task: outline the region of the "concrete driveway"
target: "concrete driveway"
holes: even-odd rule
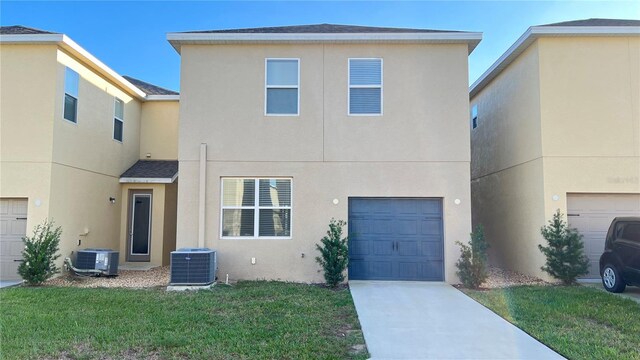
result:
[[[630,299],[640,304],[640,287],[631,286],[627,286],[623,293],[616,294],[610,293],[610,294]],[[599,289],[606,292],[606,290],[603,286],[601,280],[587,279],[589,280],[579,280],[578,282],[583,285]]]
[[[373,359],[563,359],[558,354],[456,289],[446,283],[420,282],[349,281],[349,284],[368,349]]]

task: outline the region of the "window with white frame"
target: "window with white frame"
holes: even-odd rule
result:
[[[124,114],[124,103],[121,99],[115,98],[114,113],[113,135],[113,139],[122,142],[123,140],[123,136]]]
[[[291,238],[291,227],[292,179],[288,178],[222,178],[221,225],[221,237],[226,238]]]
[[[65,68],[65,92],[63,110],[63,118],[71,122],[77,123],[78,94],[79,78],[78,73],[74,71],[69,68]]]
[[[383,61],[379,58],[363,58],[355,59],[349,59],[348,70],[349,86],[348,103],[348,111],[349,115],[382,115],[383,78]]]
[[[470,117],[471,119],[471,123],[472,129],[473,129],[477,128],[479,124],[478,121],[478,107],[477,105],[473,105],[471,111]]]
[[[265,90],[265,115],[299,115],[299,59],[266,59]]]

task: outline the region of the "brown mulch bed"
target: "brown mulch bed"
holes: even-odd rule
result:
[[[164,287],[168,285],[170,279],[169,266],[151,268],[150,270],[119,270],[117,277],[90,277],[73,275],[68,273],[53,279],[46,282],[44,286],[58,286],[69,287],[92,288],[111,288],[115,287],[126,288],[143,288]]]

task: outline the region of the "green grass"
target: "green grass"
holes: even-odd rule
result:
[[[353,355],[352,346],[364,343],[350,293],[347,289],[335,291],[316,286],[275,282],[241,282],[234,286],[216,285],[213,290],[193,292],[168,292],[160,290],[93,289],[43,287],[39,288],[11,288],[0,291],[0,357],[4,359],[27,358],[59,358],[88,359],[106,356],[114,358],[138,358],[265,359],[367,359],[366,351]]]
[[[510,288],[482,291],[462,290],[468,295],[569,359],[640,359],[640,306],[632,300],[621,298],[596,289],[579,286],[566,287],[542,286],[522,286]]]

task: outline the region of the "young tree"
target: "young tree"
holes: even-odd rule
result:
[[[559,208],[547,225],[541,228],[541,233],[547,242],[548,246],[538,245],[539,249],[546,257],[546,265],[540,268],[549,274],[553,277],[560,280],[566,285],[575,283],[577,277],[588,273],[588,268],[589,262],[584,253],[584,245],[582,239],[582,235],[575,229],[569,228],[563,218]]]
[[[479,288],[482,283],[487,279],[488,275],[486,267],[487,261],[487,250],[489,246],[485,239],[484,234],[483,227],[479,224],[474,231],[470,234],[471,238],[468,244],[464,244],[459,241],[455,242],[461,247],[461,255],[456,265],[458,269],[457,274],[465,287],[475,289]]]
[[[347,237],[342,237],[343,226],[346,226],[346,222],[342,220],[336,220],[332,218],[329,224],[329,229],[326,236],[321,239],[322,245],[316,243],[316,249],[320,252],[320,256],[316,257],[316,261],[323,267],[325,281],[328,286],[335,287],[344,280],[344,272],[348,264],[348,252]]]
[[[37,225],[34,230],[32,237],[25,237],[22,239],[26,247],[22,252],[23,262],[19,265],[18,272],[28,285],[39,285],[61,271],[55,264],[55,260],[59,258],[61,254],[58,254],[60,238],[62,232],[61,227],[53,228],[54,222],[46,220],[41,224]]]

